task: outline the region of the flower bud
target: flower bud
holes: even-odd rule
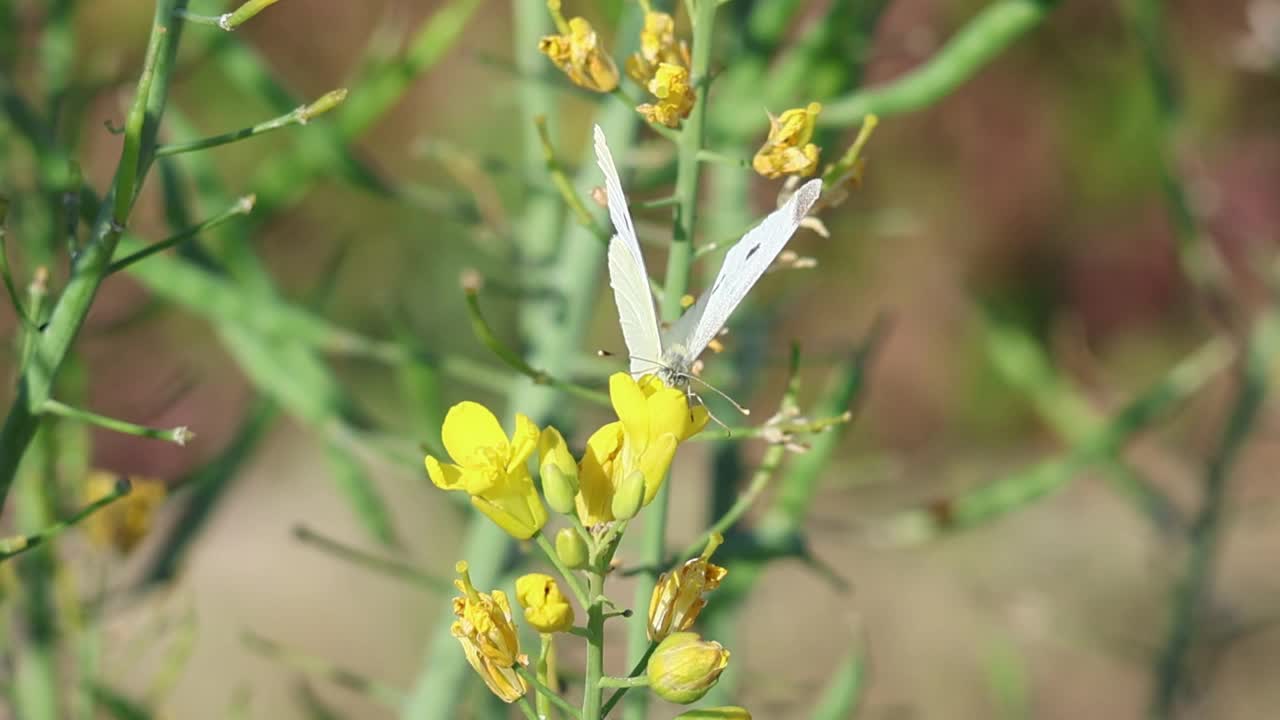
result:
[[[542,489],[548,505],[555,511],[562,514],[569,514],[576,511],[575,499],[579,491],[578,469],[562,435],[554,427],[547,427],[540,434],[538,445]]]
[[[574,619],[574,611],[562,593],[554,578],[548,575],[537,573],[522,575],[516,582],[516,596],[519,603],[523,608],[526,621],[541,633],[547,634],[557,632],[562,632],[572,627]]]
[[[589,553],[586,543],[579,533],[574,528],[563,528],[556,533],[555,542],[556,553],[561,562],[570,569],[576,570],[586,567],[589,561]]]
[[[674,633],[661,642],[648,661],[647,672],[651,689],[663,699],[676,704],[687,704],[697,701],[713,687],[729,661],[730,653],[717,642],[702,640],[698,634],[689,632]]]
[[[751,713],[744,708],[737,706],[722,706],[716,707],[693,709],[680,714],[673,720],[752,720]]]
[[[540,470],[543,494],[549,507],[556,512],[562,514],[570,514],[576,510],[575,500],[577,493],[575,485],[554,463],[546,463]]]
[[[620,520],[627,520],[635,516],[642,506],[645,492],[645,474],[640,470],[634,470],[623,479],[613,497],[611,501],[611,508],[614,518]]]

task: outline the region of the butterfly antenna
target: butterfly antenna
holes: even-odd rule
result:
[[[728,402],[744,416],[750,416],[750,410],[740,404],[728,395],[698,376],[686,373],[685,377],[692,380],[695,380]]]
[[[688,393],[690,397],[694,399],[705,409],[710,420],[721,427],[728,435],[732,436],[732,429],[715,415],[705,404],[697,393],[690,390]],[[690,414],[692,420],[692,407],[691,405]]]

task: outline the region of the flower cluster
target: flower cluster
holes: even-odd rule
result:
[[[787,110],[779,116],[769,115],[770,129],[766,141],[753,158],[752,166],[759,174],[772,179],[787,175],[804,177],[814,174],[818,164],[820,149],[811,142],[816,123],[816,119],[822,108],[821,104],[813,102],[806,107]]]
[[[473,505],[514,539],[536,539],[573,592],[567,595],[553,576],[534,572],[516,579],[514,597],[523,611],[523,618],[543,639],[543,655],[532,674],[528,657],[522,653],[511,605],[504,591],[480,592],[472,583],[467,563],[458,562],[452,635],[458,639],[468,661],[494,694],[508,703],[523,702],[532,687],[540,693],[555,685],[545,662],[554,635],[568,633],[587,636],[589,642],[601,642],[605,607],[613,605],[600,592],[627,523],[655,498],[668,473],[678,446],[701,431],[710,419],[704,407],[690,406],[688,394],[648,375],[635,379],[623,371],[609,378],[610,400],[617,417],[591,434],[579,459],[556,427],[538,428],[530,418],[518,414],[510,437],[489,410],[474,402],[458,403],[446,414],[442,437],[452,463],[427,455],[425,465],[432,482],[442,489],[468,493]],[[723,539],[713,532],[702,554],[659,576],[649,603],[647,635],[655,645],[650,660],[620,687],[647,685],[655,695],[676,704],[696,702],[715,684],[731,654],[718,643],[704,640],[691,630],[706,601],[704,595],[718,586],[728,571],[709,560]],[[553,545],[541,533],[549,521],[548,506],[571,523],[557,531]],[[588,614],[587,628],[575,627],[574,598]],[[536,454],[542,488],[539,494],[529,467]],[[723,708],[730,718],[750,718],[742,708]],[[577,572],[586,573],[593,595],[584,591]]]

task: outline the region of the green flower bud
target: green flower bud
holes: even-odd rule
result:
[[[677,716],[673,720],[752,720],[751,713],[742,707],[736,706],[722,706],[720,707],[703,708],[686,711]]]
[[[729,661],[730,653],[717,642],[702,640],[698,634],[689,632],[671,634],[661,642],[648,661],[647,672],[651,689],[663,699],[676,704],[687,704],[697,701],[713,687]]]
[[[555,539],[555,545],[557,556],[566,567],[575,570],[586,567],[589,561],[589,553],[586,543],[578,532],[572,528],[563,528],[557,532]]]
[[[576,476],[571,478],[561,471],[560,467],[553,463],[549,462],[541,467],[542,490],[549,507],[561,514],[570,514],[576,511],[575,498],[577,494]]]
[[[634,470],[623,479],[611,499],[611,508],[614,518],[618,520],[626,520],[635,516],[642,506],[645,492],[645,474],[639,470]]]

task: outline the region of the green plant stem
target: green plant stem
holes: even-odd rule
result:
[[[564,579],[584,610],[589,608],[591,604],[591,599],[583,589],[578,578],[560,559],[553,545],[540,530],[534,537],[536,543]]]
[[[818,120],[819,126],[836,127],[851,126],[871,114],[885,116],[913,111],[933,104],[957,88],[1005,50],[1012,43],[1038,25],[1055,5],[1057,0],[999,0],[989,5],[960,30],[932,57],[922,65],[890,84],[856,91],[849,95],[827,102]]]
[[[108,275],[125,269],[137,262],[177,245],[207,230],[213,229],[235,217],[250,214],[254,204],[254,196],[250,195],[240,198],[229,208],[203,222],[179,232],[161,241],[149,245],[113,262],[106,271]]]
[[[529,672],[527,668],[517,664],[515,668],[516,672],[532,686],[540,698],[545,698],[560,709],[576,720],[580,720],[582,716],[578,709],[574,707],[548,686],[533,673]]]
[[[1154,689],[1148,714],[1154,720],[1162,720],[1173,717],[1186,670],[1187,658],[1197,634],[1211,588],[1230,471],[1247,436],[1254,430],[1268,390],[1268,382],[1276,358],[1280,353],[1280,310],[1272,309],[1257,320],[1247,344],[1239,385],[1225,429],[1206,467],[1202,505],[1188,532],[1189,552],[1183,576],[1173,589],[1173,610],[1163,649],[1157,658]]]
[[[274,659],[285,665],[309,676],[327,681],[370,699],[388,708],[397,709],[402,705],[403,695],[396,689],[346,669],[333,665],[326,660],[293,650],[252,632],[245,632],[241,637],[248,648],[266,657]]]
[[[581,720],[599,720],[603,717],[601,713],[603,691],[599,683],[604,674],[603,662],[604,652],[604,603],[603,599],[604,573],[594,567],[589,574],[589,583],[588,592],[592,600],[588,613],[588,643]]]
[[[297,540],[343,560],[410,583],[434,593],[450,593],[453,589],[451,582],[431,575],[407,563],[365,552],[321,534],[304,525],[294,526],[293,535]]]
[[[181,447],[195,436],[186,426],[174,428],[156,428],[143,426],[70,406],[49,398],[42,407],[40,412],[76,420],[119,433],[175,443]]]
[[[0,275],[2,279],[12,307],[21,323],[30,328],[36,324],[28,315],[20,296],[8,261],[6,221],[9,203],[8,198],[0,197]]]
[[[867,660],[865,650],[856,646],[846,657],[831,675],[811,715],[809,720],[847,720],[852,717],[864,692],[867,670]]]
[[[0,538],[0,562],[3,562],[35,548],[69,528],[74,526],[99,510],[129,494],[131,486],[127,479],[122,478],[112,492],[84,507],[69,518],[32,533],[8,538]]]
[[[698,0],[695,4],[692,45],[691,78],[697,93],[696,100],[679,136],[673,235],[663,287],[661,309],[663,321],[672,322],[678,319],[683,309],[680,302],[688,289],[693,262],[699,187],[699,153],[703,148],[710,77],[709,73],[717,3],[713,0]],[[657,569],[666,555],[666,536],[670,499],[670,481],[663,483],[654,500],[645,510],[640,562],[650,570],[637,580],[634,607],[646,607],[657,578]],[[628,657],[634,663],[644,653],[648,640],[643,623],[632,623],[628,629]],[[625,720],[641,720],[647,713],[648,693],[637,693],[624,705]]]
[[[638,677],[646,671],[648,660],[656,649],[658,644],[657,642],[650,642],[644,653],[634,665],[628,676],[630,678]],[[607,717],[616,704],[626,695],[630,688],[625,686],[616,690],[609,698],[604,705],[601,712],[602,717]]]
[[[606,676],[601,678],[599,682],[599,686],[605,688],[628,688],[647,687],[649,684],[648,676],[642,676],[614,677]]]
[[[290,112],[259,124],[224,134],[186,142],[161,145],[156,150],[156,157],[161,157],[202,150],[232,143],[276,130],[296,125],[305,125],[312,119],[332,109],[345,100],[348,91],[344,89],[338,89],[330,92],[311,104],[301,106]]]
[[[2,509],[19,462],[40,424],[39,413],[52,393],[54,380],[89,311],[99,286],[106,275],[118,241],[125,228],[139,186],[151,159],[147,152],[153,147],[157,121],[163,111],[180,32],[178,27],[169,27],[168,21],[176,10],[185,6],[186,0],[158,0],[142,71],[126,121],[122,151],[108,203],[104,203],[92,231],[90,241],[77,258],[66,286],[54,307],[47,326],[34,344],[32,361],[26,366],[15,398],[0,434],[0,505]]]

